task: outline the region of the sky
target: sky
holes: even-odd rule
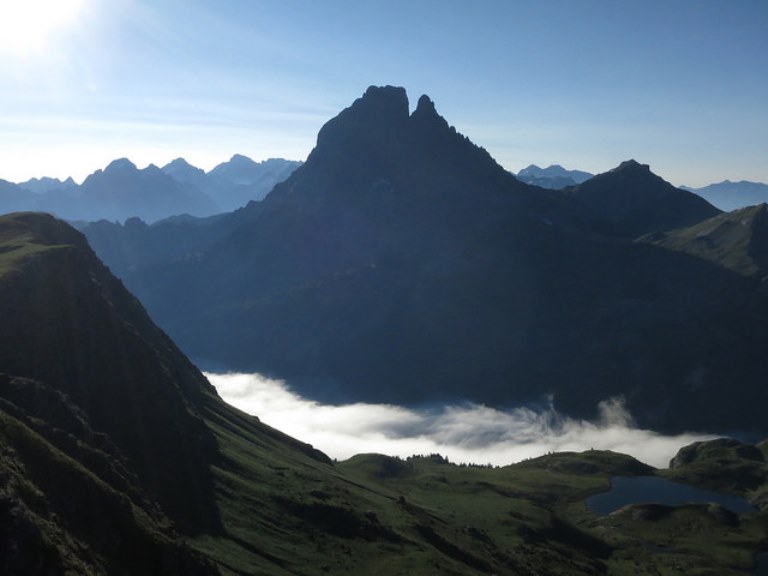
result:
[[[0,178],[16,182],[41,176],[82,178],[116,158],[127,157],[141,167],[183,157],[206,171],[238,152],[259,161],[273,156],[303,161],[314,146],[319,128],[373,85],[405,86],[413,107],[421,94],[429,94],[441,115],[510,171],[552,164],[599,173],[633,157],[676,185],[701,186],[726,179],[768,182],[768,8],[766,0],[474,0],[324,0],[320,2],[289,0],[0,0]]]
[[[247,413],[257,416],[265,423],[317,448],[333,458],[343,460],[360,453],[378,453],[405,458],[412,455],[441,454],[454,463],[507,465],[553,452],[573,451],[579,452],[591,449],[610,450],[630,455],[647,464],[665,469],[681,447],[714,436],[693,433],[668,436],[635,427],[620,398],[607,399],[598,405],[600,417],[593,422],[564,417],[553,409],[537,410],[522,407],[504,411],[477,404],[449,405],[438,409],[420,410],[391,405],[358,403],[343,405],[328,405],[303,398],[295,393],[282,381],[269,379],[257,374],[206,374],[224,400]]]

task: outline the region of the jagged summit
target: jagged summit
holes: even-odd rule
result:
[[[318,134],[317,143],[318,148],[327,143],[333,144],[343,139],[353,137],[357,140],[363,139],[367,135],[372,139],[379,140],[382,134],[390,133],[403,125],[409,117],[409,106],[407,94],[404,88],[389,86],[380,87],[370,86],[362,96],[354,101],[352,105],[342,111],[334,118],[328,121],[321,129]]]
[[[412,198],[435,194],[444,197],[451,194],[478,194],[509,187],[517,190],[528,189],[496,162],[487,152],[456,131],[436,110],[434,102],[426,95],[421,96],[413,113],[409,115],[409,102],[405,88],[390,86],[371,86],[351,105],[326,123],[319,132],[316,145],[304,165],[267,197],[266,202],[292,203],[301,202],[303,206],[320,202],[347,202],[348,198],[364,196],[372,188],[393,190]]]
[[[409,114],[409,102],[405,88],[388,85],[384,86],[375,86],[371,85],[366,91],[361,98],[357,99],[348,110],[365,110],[368,112],[376,112],[386,117],[393,118],[406,118]]]
[[[419,98],[415,112],[416,113],[431,113],[436,114],[435,106],[433,102],[428,95],[424,94]]]

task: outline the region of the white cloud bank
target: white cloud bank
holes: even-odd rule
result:
[[[415,410],[392,405],[358,403],[343,405],[327,405],[303,398],[290,390],[284,382],[266,378],[258,374],[219,374],[207,373],[208,377],[225,401],[248,413],[259,417],[263,422],[321,450],[331,457],[343,460],[360,453],[376,453],[404,457],[416,454],[439,453],[458,463],[505,465],[554,451],[581,451],[593,448],[625,453],[656,467],[666,467],[679,448],[692,442],[713,437],[701,434],[686,434],[667,436],[634,427],[631,417],[619,399],[601,402],[599,420],[592,422],[563,417],[552,408],[543,411],[521,408],[503,411],[477,404],[453,405],[434,410]]]

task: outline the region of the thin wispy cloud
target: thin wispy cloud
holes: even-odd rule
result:
[[[334,458],[342,460],[360,453],[377,453],[405,457],[416,454],[439,453],[458,463],[505,465],[555,451],[583,451],[591,448],[625,453],[656,467],[666,467],[679,448],[689,443],[712,437],[702,434],[686,434],[666,436],[636,427],[620,399],[609,399],[599,405],[599,418],[592,422],[565,417],[552,408],[537,410],[522,407],[503,411],[479,404],[449,405],[439,409],[417,410],[392,405],[356,403],[343,405],[329,405],[306,399],[291,391],[284,382],[269,379],[257,374],[209,374],[208,377],[224,400],[244,411],[259,417],[265,423],[314,446]]]

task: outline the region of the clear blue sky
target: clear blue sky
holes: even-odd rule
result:
[[[33,176],[73,176],[78,180],[117,157],[129,157],[141,167],[151,162],[161,165],[181,155],[205,170],[239,152],[258,160],[273,156],[304,159],[314,145],[318,128],[375,83],[405,86],[413,106],[422,92],[430,95],[447,121],[489,152],[505,167],[515,172],[533,162],[601,172],[633,157],[675,184],[701,185],[725,179],[768,181],[768,0],[540,0],[536,1],[372,0],[55,0],[0,0],[0,142],[0,178],[17,182]],[[20,7],[41,3],[30,15]]]

